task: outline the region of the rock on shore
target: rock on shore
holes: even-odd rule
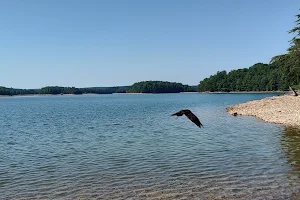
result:
[[[267,122],[282,124],[289,126],[295,126],[300,127],[300,96],[292,96],[287,95],[283,96],[280,96],[265,98],[264,99],[251,101],[233,106],[227,107],[226,109],[228,113],[234,115],[234,116],[239,115],[254,116]]]

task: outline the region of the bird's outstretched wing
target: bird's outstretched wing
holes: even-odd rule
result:
[[[186,109],[187,110],[182,110],[178,112],[171,115],[172,116],[182,116],[184,114],[194,123],[199,127],[201,127],[199,128],[203,127],[202,123],[200,121],[197,117],[197,116],[194,115],[190,110]]]
[[[182,116],[184,114],[184,110],[182,110],[180,111],[175,113],[170,116]]]
[[[201,128],[203,126],[199,119],[196,117],[198,116],[196,116],[189,110],[188,109],[185,113],[186,116],[194,123],[199,127]]]

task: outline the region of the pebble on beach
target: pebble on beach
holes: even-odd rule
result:
[[[260,100],[256,100],[232,106],[227,107],[226,109],[228,113],[235,116],[238,115],[254,116],[267,122],[281,124],[288,126],[295,126],[300,127],[300,96],[283,95],[285,96],[277,96],[265,98]]]

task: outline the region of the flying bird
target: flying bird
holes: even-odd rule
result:
[[[194,123],[199,127],[200,127],[200,128],[204,126],[202,124],[199,120],[190,110],[186,109],[184,110],[182,110],[171,115],[172,116],[180,116],[185,115]]]

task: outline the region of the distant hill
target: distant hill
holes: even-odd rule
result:
[[[138,82],[133,84],[127,91],[129,93],[171,93],[190,92],[196,92],[196,86],[182,85],[184,84],[174,82],[160,81],[141,81],[143,82]]]

